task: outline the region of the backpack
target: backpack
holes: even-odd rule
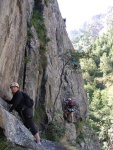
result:
[[[70,106],[74,106],[74,104],[73,100],[69,100],[68,105]]]
[[[22,92],[24,99],[24,103],[27,107],[32,108],[34,104],[34,103],[33,99],[30,98],[27,93],[23,92]]]

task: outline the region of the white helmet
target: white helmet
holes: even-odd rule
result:
[[[18,87],[19,89],[19,84],[17,82],[13,82],[10,86],[10,88],[13,87]]]
[[[66,99],[69,100],[71,100],[71,98]]]

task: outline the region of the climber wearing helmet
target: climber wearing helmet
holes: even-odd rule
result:
[[[72,124],[74,122],[74,103],[73,100],[71,98],[68,98],[67,100],[65,100],[64,116],[68,119],[68,117],[70,115]],[[68,121],[69,121],[69,120]]]
[[[77,69],[77,62],[75,60],[73,63],[74,68]]]
[[[32,108],[30,108],[25,105],[24,104],[24,97],[21,91],[20,92],[19,84],[15,82],[13,82],[10,86],[11,91],[13,95],[12,99],[10,100],[6,100],[6,96],[3,97],[4,100],[9,104],[11,104],[11,106],[9,110],[9,112],[13,112],[11,111],[16,110],[21,118],[22,118],[22,120],[25,126],[31,131],[35,138],[37,143],[40,144],[41,144],[40,142],[40,138],[39,134],[38,129],[37,129],[33,119],[33,112]]]

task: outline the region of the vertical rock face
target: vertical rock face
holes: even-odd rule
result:
[[[14,1],[10,0],[1,0],[0,3],[0,44],[0,88],[1,92],[4,92],[4,89],[9,90],[8,86],[13,80],[17,81],[19,77],[19,72],[22,61],[23,56],[26,42],[27,21],[26,14],[26,2],[28,1],[18,0]]]
[[[78,114],[81,119],[84,120],[88,117],[88,104],[86,94],[84,90],[83,84],[83,80],[80,68],[76,70],[70,64],[66,63],[67,60],[63,59],[67,51],[74,51],[73,47],[68,37],[64,21],[60,13],[58,5],[57,0],[50,1],[44,0],[40,1],[43,7],[37,7],[37,9],[41,8],[40,11],[42,11],[45,21],[45,25],[47,29],[47,35],[50,40],[44,47],[46,50],[45,55],[43,58],[40,49],[42,42],[39,36],[36,31],[35,27],[32,25],[27,29],[27,25],[32,18],[33,6],[40,2],[34,0],[14,0],[16,1],[8,0],[1,0],[0,3],[0,46],[0,94],[6,93],[9,97],[11,96],[9,90],[9,84],[13,81],[18,81],[21,88],[28,92],[35,102],[35,106],[43,106],[46,116],[46,122],[50,122],[56,120],[63,122],[62,101],[69,97],[75,98],[78,105]],[[47,59],[47,64],[40,67],[41,61],[45,61],[44,58]],[[28,40],[28,29],[32,35]],[[71,135],[71,137],[76,138],[76,135]],[[73,133],[77,134],[75,128]]]
[[[73,51],[73,47],[68,37],[66,30],[64,21],[60,13],[57,1],[56,0],[54,1],[49,2],[42,1],[42,3],[44,7],[43,13],[47,30],[47,34],[50,40],[50,42],[46,45],[46,49],[47,67],[43,68],[41,73],[40,74],[40,69],[39,65],[41,60],[42,62],[40,51],[39,53],[41,43],[35,30],[33,26],[29,29],[32,34],[29,44],[27,42],[26,49],[26,55],[29,60],[27,64],[26,63],[26,67],[22,65],[20,70],[20,74],[18,78],[21,87],[24,87],[24,90],[30,94],[33,98],[35,100],[36,104],[40,104],[44,105],[47,116],[50,122],[53,118],[53,113],[57,110],[61,112],[62,114],[62,100],[66,99],[68,97],[73,97],[77,102],[79,106],[79,114],[83,119],[87,117],[87,111],[88,111],[87,107],[88,107],[86,95],[83,86],[83,81],[80,69],[77,73],[69,64],[65,65],[66,61],[67,60],[62,60],[62,57],[65,57],[65,53],[66,53],[68,49]],[[30,9],[26,15],[30,14],[33,2],[34,1],[30,0],[29,3],[29,7]],[[37,4],[37,0],[36,3],[34,4]],[[28,10],[28,6],[27,9]]]
[[[9,93],[9,84],[13,81],[18,81],[23,88],[23,81],[25,76],[25,90],[29,92],[33,97],[35,99],[43,101],[46,105],[46,110],[51,120],[51,109],[54,104],[57,109],[61,110],[61,100],[69,96],[74,97],[79,101],[80,111],[82,117],[87,117],[87,102],[86,97],[83,86],[83,81],[81,73],[77,73],[72,69],[68,65],[64,67],[64,61],[62,61],[60,55],[64,54],[66,50],[73,49],[73,47],[68,37],[63,20],[60,13],[58,6],[57,1],[52,2],[48,2],[47,6],[44,4],[44,15],[46,27],[48,32],[48,36],[50,39],[50,41],[46,47],[47,49],[46,55],[48,63],[47,67],[43,70],[43,74],[39,75],[39,70],[38,66],[39,62],[39,49],[40,43],[36,31],[32,25],[31,30],[33,36],[30,41],[30,45],[26,46],[27,26],[27,22],[29,18],[30,20],[33,4],[32,0],[27,1],[17,0],[14,3],[10,0],[2,0],[0,3],[0,14],[1,12],[0,21],[1,19],[0,28],[0,60],[0,89],[1,93],[8,91]],[[24,63],[25,45],[27,50],[27,54],[30,60],[24,69]],[[44,83],[42,90],[41,88],[42,80]],[[24,72],[26,68],[25,75]],[[7,8],[5,12],[5,8]]]
[[[81,73],[81,71],[77,72],[73,69],[73,67],[68,64],[66,65],[65,66],[66,60],[62,60],[62,57],[65,57],[65,52],[66,54],[67,50],[73,50],[73,48],[72,44],[69,39],[67,34],[64,21],[60,13],[57,1],[54,1],[54,3],[49,3],[48,7],[44,7],[44,13],[45,21],[48,33],[48,37],[50,38],[50,41],[47,48],[48,49],[47,53],[48,63],[46,70],[47,77],[46,88],[46,96],[45,98],[46,104],[50,103],[50,106],[46,105],[46,109],[49,114],[50,118],[51,106],[55,105],[56,109],[61,110],[61,102],[62,100],[67,98],[68,97],[73,97],[78,101],[80,110],[81,117],[85,118],[86,116],[87,118],[87,107],[88,107],[86,95],[83,86],[83,81]]]

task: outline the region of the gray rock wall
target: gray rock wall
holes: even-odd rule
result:
[[[74,51],[72,44],[67,34],[65,25],[62,16],[61,18],[61,13],[60,13],[57,1],[54,1],[54,3],[50,3],[47,8],[46,6],[45,9],[44,14],[46,26],[48,31],[48,37],[52,40],[48,43],[47,50],[48,48],[47,55],[48,61],[48,65],[46,69],[46,74],[47,72],[48,77],[46,85],[46,103],[48,104],[53,103],[51,104],[53,107],[54,103],[56,108],[57,109],[61,110],[61,101],[66,98],[69,97],[73,97],[78,101],[80,109],[80,113],[83,118],[86,117],[87,117],[87,110],[88,105],[86,95],[83,86],[84,85],[81,73],[81,71],[78,73],[70,66],[68,64],[64,67],[65,62],[61,60],[61,59],[60,55],[64,55],[67,50],[72,50]],[[47,112],[51,112],[51,107],[49,108],[47,104],[46,107]],[[64,68],[64,72],[63,70]]]
[[[13,2],[9,0],[0,1],[1,6],[0,13],[1,13],[0,20],[1,20],[0,27],[0,46],[1,44],[0,51],[1,55],[0,56],[0,90],[1,94],[6,94],[11,97],[9,86],[11,82],[15,81],[19,81],[22,90],[24,85],[25,89],[33,98],[38,103],[40,99],[44,103],[47,112],[50,119],[52,114],[50,113],[53,106],[54,106],[61,111],[61,101],[68,96],[75,97],[79,103],[80,108],[81,116],[86,117],[87,115],[87,101],[83,86],[83,80],[80,72],[79,75],[67,66],[64,69],[64,71],[62,75],[63,66],[63,62],[59,56],[63,54],[67,49],[74,49],[68,37],[65,27],[64,23],[59,10],[57,1],[49,3],[48,1],[48,6],[44,5],[44,15],[46,27],[48,32],[48,36],[50,39],[50,41],[46,47],[48,52],[46,53],[48,64],[43,73],[39,76],[39,70],[38,66],[39,62],[39,49],[40,43],[38,39],[38,36],[34,28],[35,27],[31,27],[31,31],[33,35],[33,37],[30,42],[30,47],[26,46],[27,28],[27,22],[31,17],[32,10],[33,6],[33,1],[31,0],[27,1],[17,0]],[[26,66],[26,71],[24,74],[25,49],[26,47],[30,62]],[[45,85],[45,92],[41,91],[41,86],[43,78],[46,78]],[[6,11],[3,10],[7,7]],[[23,80],[25,76],[25,81]],[[39,94],[42,92],[42,95]]]
[[[14,0],[16,1],[8,0],[1,0],[0,3],[0,46],[0,93],[2,97],[5,93],[10,99],[11,97],[9,86],[11,82],[15,81],[19,82],[21,90],[26,91],[34,100],[36,106],[43,106],[43,109],[46,115],[46,123],[53,120],[63,122],[62,101],[68,97],[75,98],[78,105],[78,115],[81,119],[85,121],[88,116],[88,104],[86,94],[83,86],[84,84],[80,67],[77,71],[69,64],[66,65],[66,60],[62,60],[62,57],[65,57],[65,52],[68,50],[74,51],[73,47],[69,38],[68,37],[63,19],[60,13],[58,5],[57,0],[51,1],[42,1],[42,4],[44,4],[44,11],[43,13],[47,30],[47,35],[50,40],[45,46],[46,49],[45,58],[47,58],[47,66],[43,66],[40,68],[41,55],[40,50],[41,42],[37,33],[33,25],[29,28],[30,32],[32,35],[28,42],[28,27],[27,25],[32,17],[34,2],[34,0]],[[75,141],[77,135],[72,134],[69,136],[70,140],[73,136]],[[76,134],[76,128],[73,127],[74,133]],[[27,58],[27,64],[25,62]]]
[[[26,2],[28,1],[18,0],[13,1],[11,0],[1,0],[0,3],[0,44],[0,91],[3,92],[9,91],[9,85],[13,80],[17,81],[19,77],[19,72],[23,57],[26,43],[26,36],[27,26],[26,7]]]

